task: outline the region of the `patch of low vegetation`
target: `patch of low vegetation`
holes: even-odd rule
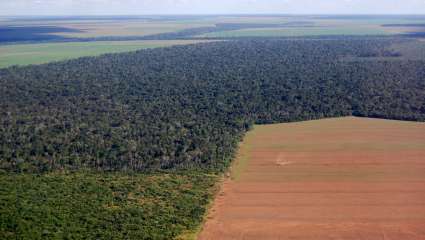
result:
[[[207,206],[212,197],[217,176],[203,173],[166,173],[144,174],[106,173],[81,172],[75,173],[62,173],[57,172],[40,175],[26,174],[0,174],[0,233],[1,239],[105,239],[172,239],[182,234],[196,231],[203,218]]]
[[[390,35],[391,33],[377,27],[366,26],[344,26],[346,27],[338,26],[331,27],[327,26],[308,26],[302,27],[301,27],[267,28],[250,28],[228,31],[220,31],[204,34],[198,37],[217,38],[229,38],[252,37],[291,37],[314,36],[339,36],[343,35],[348,36],[354,36],[358,35],[362,36],[373,35],[371,36],[382,35]]]

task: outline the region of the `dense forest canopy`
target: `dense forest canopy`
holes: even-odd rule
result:
[[[340,39],[336,40],[246,40],[217,42],[92,57],[37,66],[16,67],[0,70],[0,168],[9,171],[41,172],[57,169],[81,169],[145,171],[164,169],[180,169],[201,168],[222,170],[228,165],[243,134],[255,123],[260,124],[303,120],[350,115],[421,121],[425,120],[425,59],[407,60],[391,49],[392,43],[406,40],[386,39]]]

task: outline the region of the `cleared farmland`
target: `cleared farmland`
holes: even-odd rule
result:
[[[425,123],[418,123],[349,117],[296,123],[256,126],[254,130],[248,133],[240,149],[238,158],[232,171],[232,178],[226,181],[213,206],[199,239],[425,239]]]
[[[113,36],[146,36],[156,34],[173,32],[180,31],[185,29],[201,27],[205,27],[214,26],[213,24],[208,24],[187,22],[181,21],[182,22],[177,21],[173,22],[124,22],[100,23],[84,23],[66,24],[62,25],[73,29],[78,29],[82,31],[78,33],[60,33],[61,36],[68,37],[76,37],[81,38],[90,37]]]
[[[14,26],[22,26],[31,27],[35,29],[40,27],[63,28],[75,31],[53,31],[52,34],[64,37],[79,38],[101,37],[110,36],[118,36],[122,37],[129,36],[143,36],[180,31],[186,29],[192,28],[214,26],[212,23],[199,20],[187,20],[183,19],[169,20],[158,18],[160,19],[126,19],[112,17],[105,19],[81,19],[77,17],[69,17],[71,18],[60,19],[9,19],[9,21],[0,21],[0,27],[5,26],[13,27]]]
[[[39,64],[76,58],[86,56],[95,56],[107,53],[115,53],[131,51],[150,48],[164,47],[176,45],[191,44],[197,43],[203,41],[195,40],[145,40],[141,41],[111,41],[89,42],[50,43],[32,44],[22,44],[6,45],[0,46],[0,68],[2,68],[14,65],[20,65]]]
[[[390,35],[391,32],[379,27],[375,26],[351,26],[347,27],[341,26],[336,26],[334,27],[313,27],[279,28],[259,28],[257,29],[253,28],[237,30],[229,31],[214,32],[201,35],[200,37],[216,37],[221,38],[244,37],[290,37],[313,36],[340,35],[345,35],[349,36],[358,35]]]

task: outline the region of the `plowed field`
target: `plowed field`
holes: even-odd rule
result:
[[[296,123],[256,126],[254,130],[248,133],[240,149],[238,158],[232,170],[232,177],[225,181],[221,192],[215,201],[199,239],[297,239],[308,240],[351,239],[355,240],[368,239],[392,239],[396,240],[425,239],[425,123],[419,123],[349,117]]]

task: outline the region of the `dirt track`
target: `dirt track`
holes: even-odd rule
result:
[[[258,126],[248,134],[241,148],[236,165],[232,171],[232,179],[227,180],[215,202],[199,239],[203,240],[232,239],[300,239],[304,240],[353,239],[392,239],[396,240],[425,239],[425,124],[407,122],[354,118],[331,119],[298,123]]]

